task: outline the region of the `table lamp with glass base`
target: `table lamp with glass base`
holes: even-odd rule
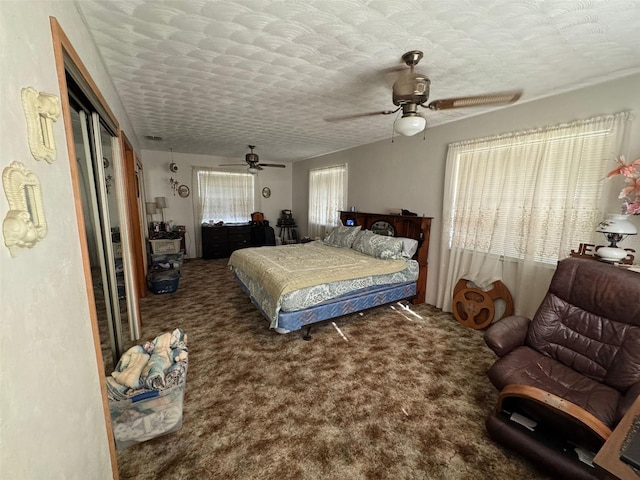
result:
[[[618,214],[609,214],[607,219],[599,223],[595,231],[602,232],[610,243],[608,247],[601,247],[594,252],[601,260],[609,262],[621,262],[627,256],[627,252],[623,249],[618,247],[617,243],[622,241],[628,235],[633,235],[637,234],[637,228],[628,220],[626,215]]]

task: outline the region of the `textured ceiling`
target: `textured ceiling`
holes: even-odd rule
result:
[[[369,117],[337,123],[325,122],[324,117],[392,109],[391,88],[396,74],[388,71],[403,65],[400,56],[408,50],[423,50],[424,57],[416,69],[431,78],[431,100],[514,89],[525,89],[521,102],[570,90],[640,71],[640,1],[634,0],[287,0],[166,0],[76,0],[93,35],[143,148],[243,158],[249,144],[254,144],[261,161],[295,161],[391,137],[395,115]],[[480,113],[488,108],[466,108],[436,112],[421,110],[431,126]],[[164,138],[159,142],[144,140],[147,134]]]

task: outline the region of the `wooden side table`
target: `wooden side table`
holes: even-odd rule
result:
[[[622,480],[639,480],[640,476],[636,473],[634,469],[624,462],[619,459],[621,447],[632,424],[633,419],[640,414],[640,395],[635,401],[602,447],[595,456],[593,461],[597,468],[605,479]]]
[[[279,235],[283,244],[297,243],[297,239],[295,229],[298,226],[294,225],[286,225],[282,224],[284,225],[279,225],[280,230]]]

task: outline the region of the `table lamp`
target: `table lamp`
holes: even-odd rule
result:
[[[153,215],[157,213],[156,203],[152,202],[146,202],[146,211],[147,215],[149,218],[149,223],[153,223]]]
[[[608,218],[598,224],[596,231],[603,233],[610,243],[608,247],[601,247],[594,253],[603,260],[610,262],[620,262],[627,256],[627,252],[623,249],[618,247],[617,243],[622,241],[628,235],[633,235],[637,234],[637,229],[631,222],[627,220],[626,215],[616,214],[610,214]]]
[[[166,199],[166,197],[155,197],[155,204],[157,208],[161,210],[162,216],[162,222],[165,222],[164,209],[167,208]]]

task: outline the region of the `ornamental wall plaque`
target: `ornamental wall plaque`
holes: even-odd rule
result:
[[[9,210],[6,215],[3,224],[3,234],[5,244],[14,258],[17,254],[19,248],[33,248],[37,242],[46,237],[47,227],[44,212],[40,181],[36,174],[26,168],[24,164],[15,161],[3,170],[2,178],[3,186],[9,205]]]
[[[61,111],[59,98],[55,95],[39,92],[32,87],[22,88],[21,94],[21,98],[27,124],[29,146],[32,154],[36,160],[44,160],[51,164],[55,160],[56,156],[56,149],[53,131],[53,124],[60,114]]]

